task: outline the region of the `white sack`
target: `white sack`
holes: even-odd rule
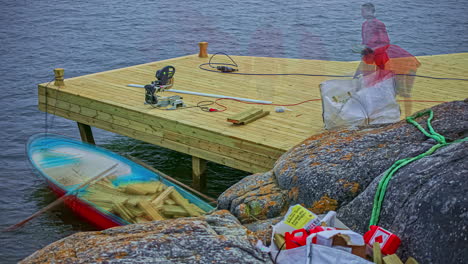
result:
[[[396,100],[393,77],[382,81],[372,86],[366,87],[364,78],[374,78],[373,74],[356,79],[344,80],[331,80],[323,82],[320,86],[322,100],[323,116],[325,127],[327,129],[333,129],[345,127],[354,127],[372,124],[382,124],[398,122],[400,119],[400,108]]]

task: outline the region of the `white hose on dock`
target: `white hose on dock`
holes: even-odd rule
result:
[[[227,96],[223,95],[211,94],[203,93],[188,91],[172,89],[168,90],[165,91],[184,94],[188,94],[201,96],[217,98],[225,98],[232,99],[249,102],[265,104],[272,104],[272,102],[270,101],[257,100],[253,99],[244,98]],[[144,88],[144,85],[130,84],[126,85],[130,87]]]

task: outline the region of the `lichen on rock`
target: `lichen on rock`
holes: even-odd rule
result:
[[[113,228],[97,232],[83,232],[75,234],[54,243],[36,252],[19,263],[272,263],[269,257],[263,254],[255,248],[257,237],[250,231],[241,225],[236,218],[226,211],[217,211],[210,215],[194,218],[181,218],[174,220],[157,221],[144,224],[137,224]]]
[[[243,223],[247,223],[274,217],[279,215],[287,209],[288,205],[286,197],[287,193],[278,188],[278,186],[272,172],[271,171],[263,174],[255,174],[244,178],[240,184],[235,184],[222,194],[218,200],[218,209],[228,209]]]

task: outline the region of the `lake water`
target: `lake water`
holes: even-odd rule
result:
[[[88,1],[0,0],[0,81],[1,93],[0,144],[3,150],[0,154],[0,229],[4,228],[19,221],[56,199],[41,180],[32,173],[25,151],[25,144],[31,135],[46,131],[45,114],[37,110],[37,84],[53,80],[53,68],[63,67],[67,78],[191,54],[198,53],[197,42],[208,41],[210,53],[220,51],[235,55],[266,56],[334,60],[359,60],[358,56],[350,51],[350,46],[360,42],[361,23],[360,6],[364,2],[351,0],[309,1],[262,1],[254,0],[225,2],[208,0],[204,1],[106,1],[102,0]],[[463,52],[468,52],[468,1],[445,1],[409,0],[385,1],[375,1],[378,18],[386,24],[392,43],[399,45],[415,55],[426,55]],[[60,207],[39,217],[18,231],[0,234],[0,263],[14,263],[52,242],[79,231],[94,230],[91,226],[77,219],[66,208]],[[150,145],[94,128],[97,144],[120,153],[134,155],[186,183],[190,183],[191,161],[189,156]],[[216,196],[248,173],[208,163],[208,194]],[[50,132],[78,138],[77,123],[48,115],[47,126]]]

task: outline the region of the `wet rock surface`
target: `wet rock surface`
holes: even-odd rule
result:
[[[58,241],[34,253],[19,263],[272,263],[269,257],[254,249],[257,239],[253,234],[240,224],[236,218],[226,211],[218,211],[210,215],[194,218],[181,218],[176,220],[156,221],[151,223],[125,226],[113,228],[98,232],[86,232],[78,233]]]

